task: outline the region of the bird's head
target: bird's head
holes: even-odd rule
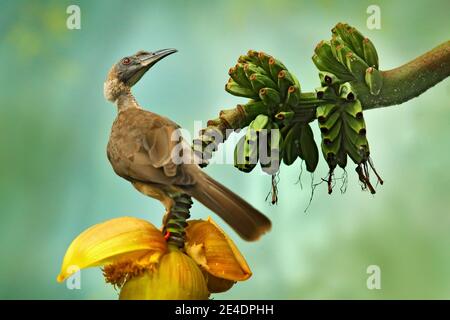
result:
[[[140,51],[133,55],[129,56],[123,58],[112,67],[104,84],[104,94],[107,100],[115,102],[121,94],[129,92],[130,88],[140,80],[140,79],[152,66],[165,57],[178,51],[175,49],[165,49],[152,52]]]

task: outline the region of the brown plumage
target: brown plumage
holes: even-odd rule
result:
[[[130,57],[124,58],[112,68],[105,83],[105,95],[108,100],[116,102],[118,109],[118,115],[112,127],[110,138],[107,149],[108,158],[116,174],[131,182],[136,189],[145,194],[161,201],[169,214],[175,203],[173,194],[179,194],[192,196],[218,215],[226,222],[243,238],[247,240],[255,240],[270,229],[271,225],[270,220],[244,200],[221,184],[205,174],[193,160],[193,154],[185,141],[173,141],[174,135],[180,136],[177,124],[167,118],[142,109],[132,95],[130,89],[152,65],[164,57],[176,51],[166,49],[154,53],[140,52]],[[184,163],[178,163],[173,156],[174,151],[179,152],[180,142],[183,146]]]

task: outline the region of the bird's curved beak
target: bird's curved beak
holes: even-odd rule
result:
[[[140,51],[135,54],[135,56],[137,59],[137,65],[133,69],[135,70],[130,70],[132,73],[126,81],[128,85],[132,86],[137,83],[144,74],[154,65],[159,61],[171,54],[172,54],[178,51],[175,49],[162,49],[154,52]]]
[[[171,54],[172,54],[178,51],[175,49],[164,49],[153,52],[138,52],[137,57],[140,61],[143,66],[149,68],[155,64],[159,61]]]

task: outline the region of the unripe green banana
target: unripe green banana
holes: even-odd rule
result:
[[[284,139],[286,138],[287,134],[293,126],[295,124],[288,124],[281,126],[280,131]],[[279,112],[278,115],[285,114],[283,113],[288,113],[290,114],[292,112]],[[277,115],[274,117],[277,118],[278,120],[282,120],[281,119],[277,117]]]
[[[372,42],[368,38],[364,38],[362,44],[363,44],[364,58],[366,62],[370,67],[374,67],[375,69],[379,69],[379,64],[378,55],[375,47]]]
[[[346,114],[343,114],[344,119],[343,120],[343,124],[345,132],[349,139],[353,144],[364,143],[364,140],[367,140],[366,133],[365,122],[361,123],[361,122],[356,120],[350,116]]]
[[[271,123],[269,116],[261,114],[262,115],[259,115],[253,120],[249,126],[249,129],[251,129],[255,131],[256,132],[261,132],[261,130],[269,128]]]
[[[334,169],[338,162],[337,157],[339,153],[341,146],[341,142],[343,131],[342,121],[341,114],[342,113],[339,109],[342,105],[333,105],[331,104],[324,107],[323,110],[318,110],[318,113],[321,117],[322,121],[319,121],[319,127],[321,132],[322,140],[321,147],[323,155],[327,162],[330,169]]]
[[[364,59],[364,55],[363,44],[364,37],[356,28],[352,27],[351,27],[347,29],[349,34],[351,43],[355,53],[361,58]]]
[[[349,82],[347,82],[339,86],[339,96],[348,101],[355,101],[357,98],[356,94],[353,90]]]
[[[319,127],[324,130],[331,130],[331,129],[336,123],[336,122],[341,120],[341,112],[339,111],[338,111],[331,113],[330,117],[324,118],[324,121],[319,121]]]
[[[244,148],[244,151],[246,158],[244,159],[252,164],[257,164],[259,155],[258,148],[258,136],[261,130],[268,124],[269,118],[262,114],[260,118],[259,116],[252,121],[248,127],[245,136],[245,141],[248,148]]]
[[[288,166],[294,163],[296,159],[300,156],[300,124],[296,122],[289,130],[284,139],[283,146],[282,151],[283,149],[283,156],[282,158],[284,163]]]
[[[259,64],[266,72],[266,73],[270,75],[270,72],[269,61],[271,57],[271,56],[263,52],[259,52],[258,55]]]
[[[365,81],[372,95],[378,95],[380,92],[382,87],[383,81],[382,75],[381,75],[380,71],[372,67],[370,67],[366,69],[365,77]]]
[[[338,55],[335,47],[344,46],[346,45],[344,41],[336,34],[334,34],[333,33],[332,38],[330,41],[331,49],[332,53],[336,60],[338,60]]]
[[[345,59],[346,65],[347,67],[354,77],[360,81],[364,81],[365,73],[368,66],[364,60],[354,53],[350,52],[346,54]]]
[[[337,110],[337,105],[335,104],[323,104],[325,105],[321,105],[316,108],[316,117],[318,120],[318,121],[320,124],[325,123],[330,116],[331,115]]]
[[[285,129],[287,125],[289,125],[292,121],[295,115],[296,114],[292,111],[283,111],[276,113],[274,117],[276,118],[275,119],[282,121],[283,125],[284,125],[283,129]],[[285,133],[282,132],[283,136],[285,136]]]
[[[237,96],[245,97],[250,98],[258,98],[258,94],[256,93],[251,89],[245,88],[241,86],[237,83],[231,78],[225,86],[225,90],[231,94]]]
[[[357,119],[344,112],[342,115],[345,125],[347,129],[346,132],[350,130],[358,134],[359,135],[364,137],[366,134],[366,129],[364,119]]]
[[[367,145],[368,147],[368,141],[366,137],[359,134],[352,130],[348,130],[350,131],[345,131],[345,135],[349,142],[350,140],[351,144],[355,146],[356,150],[362,150],[366,148]],[[365,157],[365,153],[361,153],[364,159]],[[363,149],[360,148],[362,147]]]
[[[346,58],[345,58],[348,54],[352,53],[352,50],[345,44],[340,44],[335,47],[337,58],[337,59],[340,63],[346,70],[348,72],[349,72],[348,69],[346,62]]]
[[[350,74],[345,67],[339,64],[333,64],[331,65],[325,61],[315,54],[311,57],[313,62],[319,70],[324,71],[326,71],[334,74],[343,79],[347,78],[350,80],[354,78]]]
[[[321,145],[322,153],[330,168],[336,167],[337,161],[337,155],[341,147],[341,136],[342,134],[341,129],[342,125],[342,121],[339,120],[329,131],[328,129],[324,130],[324,127],[321,127],[322,137],[322,141]]]
[[[341,79],[334,74],[326,71],[319,71],[319,76],[321,83],[322,86],[329,86],[339,84],[347,81]]]
[[[300,89],[296,86],[290,86],[287,91],[286,104],[290,106],[296,106],[300,102],[301,96]]]
[[[329,42],[325,41],[321,41],[315,48],[315,54],[313,57],[313,61],[319,69],[319,70],[331,72],[339,77],[344,78],[348,78],[349,74],[345,66],[341,65],[333,55],[331,46]]]
[[[322,41],[317,44],[314,50],[315,53],[326,62],[331,64],[336,63],[336,60],[332,52],[331,46],[330,42],[322,40]]]
[[[250,63],[255,65],[259,65],[258,52],[253,50],[249,50],[247,53],[247,55],[241,55],[238,60],[238,62],[243,63]]]
[[[343,109],[344,111],[353,117],[358,119],[363,118],[362,108],[361,104],[359,100],[354,100],[356,101],[346,103]]]
[[[245,136],[242,136],[238,141],[235,147],[234,152],[234,165],[238,170],[246,172],[250,172],[252,169],[247,170],[244,164],[245,164],[244,156]]]
[[[278,83],[278,87],[279,91],[283,98],[287,97],[287,91],[290,86],[294,86],[296,84],[290,73],[286,70],[281,70],[278,75],[277,79]]]
[[[283,144],[283,139],[278,126],[275,122],[270,122],[266,129],[267,130],[259,134],[259,139],[266,138],[266,148],[265,152],[260,150],[260,164],[262,171],[266,173],[272,175],[279,171],[281,147]],[[263,156],[267,156],[266,160]]]
[[[347,154],[344,147],[341,147],[339,151],[338,150],[337,158],[336,156],[337,163],[340,167],[344,169],[346,167],[347,163]],[[343,139],[342,136],[341,139]]]
[[[321,147],[323,156],[327,162],[330,168],[335,168],[337,164],[337,155],[339,154],[341,147],[341,142],[342,138],[340,134],[334,141],[332,141],[328,139],[322,139]]]
[[[331,141],[335,141],[338,137],[341,132],[342,125],[342,121],[338,121],[330,128],[332,129],[329,129],[325,126],[320,126],[321,133],[322,135],[322,139],[327,139]]]
[[[263,88],[269,88],[278,89],[277,85],[274,83],[272,79],[267,76],[262,74],[254,73],[249,78],[251,84],[254,90],[254,91],[258,92]]]
[[[287,70],[282,70],[278,75],[278,79],[283,78],[281,79],[285,79],[288,82],[290,86],[294,86],[297,85],[298,87],[298,81],[296,81],[296,79],[293,74],[292,74]]]
[[[247,143],[245,134],[238,142],[235,147],[234,152],[234,166],[239,170],[247,173],[252,171],[256,165],[258,161],[250,161],[250,156],[255,154],[252,149],[257,148],[257,145],[254,146]]]
[[[306,169],[310,172],[314,172],[317,166],[318,162],[318,149],[314,139],[313,133],[309,124],[306,124],[301,127],[300,140],[300,146],[302,155],[306,165]]]
[[[271,56],[268,62],[271,77],[274,81],[278,81],[278,75],[281,70],[287,70],[283,63]]]
[[[342,40],[352,51],[356,51],[354,47],[353,46],[352,40],[352,36],[349,30],[350,30],[351,27],[347,24],[342,23],[338,23],[332,30],[332,33],[341,38]]]
[[[299,81],[296,76],[292,73],[290,73],[291,77],[295,84],[295,87],[296,85],[299,89],[300,90],[301,90],[301,86]]]
[[[337,96],[335,91],[333,87],[329,86],[324,86],[326,87],[320,87],[315,89],[317,98],[319,99],[336,101],[338,97]]]
[[[313,62],[319,70],[323,71],[327,71],[330,72],[335,73],[334,70],[332,70],[326,62],[316,54],[313,54],[312,59]]]
[[[281,147],[283,144],[283,138],[277,125],[274,121],[272,124],[273,126],[269,133],[267,148],[268,146],[269,161],[266,163],[260,162],[261,170],[268,174],[273,175],[279,171],[280,167],[280,158],[282,157],[281,152]]]
[[[359,164],[364,161],[364,157],[363,152],[360,152],[357,148],[349,139],[346,135],[342,135],[342,140],[343,146],[347,153],[350,157],[354,163]]]
[[[280,95],[278,91],[272,88],[268,88],[266,87],[259,90],[259,96],[262,101],[268,106],[272,108],[276,107],[280,104],[281,100],[281,99]]]
[[[248,79],[254,74],[260,74],[268,76],[264,69],[254,64],[250,63],[246,63],[245,65],[244,63],[244,71],[246,75],[247,79]]]
[[[234,156],[235,160],[235,167],[242,171],[246,172],[250,172],[256,165],[258,161],[259,155],[259,140],[258,138],[262,131],[269,127],[270,122],[271,122],[269,117],[265,115],[259,114],[249,125],[246,134],[244,135],[238,143],[235,148],[235,152]],[[244,141],[242,144],[241,140],[243,139]]]
[[[249,61],[247,56],[245,55],[240,55],[238,59],[238,63],[244,64],[249,63],[251,62]]]
[[[354,118],[344,113],[344,119],[345,133],[344,135],[347,142],[346,149],[353,160],[358,160],[360,156],[363,162],[368,159],[369,153],[369,145],[367,140],[366,133],[365,124],[358,123]],[[357,163],[361,162],[355,161]]]
[[[232,79],[241,86],[247,88],[251,89],[252,88],[251,84],[246,75],[244,70],[244,66],[242,63],[238,63],[233,67],[229,69],[229,74]]]
[[[256,118],[259,114],[269,114],[269,109],[264,102],[263,102],[258,99],[259,100],[250,100],[244,105],[237,105],[237,108],[243,111],[246,115],[248,119],[252,119]],[[250,123],[243,123],[240,125],[245,126],[246,126]]]

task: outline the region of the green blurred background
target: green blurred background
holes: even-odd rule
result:
[[[152,50],[174,46],[180,51],[154,67],[135,88],[136,99],[153,111],[167,116],[193,131],[193,121],[214,118],[220,109],[244,101],[223,91],[228,69],[240,55],[250,49],[264,50],[282,60],[300,79],[303,89],[309,91],[318,86],[317,71],[310,59],[314,47],[321,39],[330,39],[330,29],[339,21],[348,22],[373,40],[379,52],[381,70],[396,67],[449,39],[449,1],[375,1],[381,8],[381,30],[368,30],[366,9],[373,1],[233,1],[2,1],[0,5],[0,56],[2,63],[0,78],[0,252],[0,299],[116,299],[118,293],[105,283],[98,268],[81,271],[81,290],[70,290],[55,281],[64,253],[73,238],[87,227],[110,218],[128,215],[147,218],[159,226],[163,209],[158,202],[140,195],[126,182],[114,174],[107,160],[105,150],[110,128],[116,113],[115,107],[103,99],[103,82],[110,67],[120,58],[141,49]],[[213,297],[235,299],[450,298],[450,227],[449,192],[450,84],[447,80],[415,99],[400,106],[370,111],[365,115],[373,160],[386,182],[375,196],[361,191],[352,165],[348,166],[349,186],[344,196],[337,190],[329,197],[324,184],[317,189],[308,213],[303,213],[310,196],[310,176],[303,174],[303,191],[296,183],[300,163],[281,169],[278,206],[272,206],[264,200],[270,188],[270,177],[255,170],[250,174],[241,173],[229,165],[211,165],[206,171],[243,196],[272,219],[274,229],[257,243],[243,242],[226,226],[249,262],[254,274],[249,281],[237,284],[231,291]],[[72,3],[81,7],[81,30],[68,30],[66,9]],[[381,290],[367,290],[368,265],[378,265],[381,269]],[[197,203],[191,213],[196,217],[206,217],[211,213]],[[327,165],[321,158],[315,179],[326,175]]]

